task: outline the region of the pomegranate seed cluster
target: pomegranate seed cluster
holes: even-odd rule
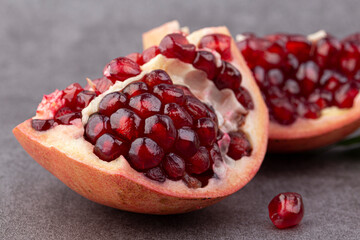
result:
[[[214,174],[212,166],[215,161],[223,161],[217,141],[223,136],[219,130],[217,117],[212,108],[203,103],[194,96],[187,87],[174,85],[169,75],[164,70],[154,70],[144,76],[141,80],[130,83],[120,91],[106,94],[100,102],[98,112],[91,115],[85,127],[84,138],[94,145],[94,153],[101,159],[105,161],[112,161],[121,155],[125,157],[133,168],[145,174],[149,178],[163,183],[167,179],[182,180],[190,187],[203,187]],[[242,141],[241,148],[231,145],[234,149],[230,150],[228,154],[233,155],[239,154],[243,156],[251,154],[251,146],[244,133],[234,133],[238,138],[236,143]]]
[[[262,92],[269,109],[271,120],[285,125],[294,123],[298,118],[316,119],[320,117],[322,109],[333,106],[340,108],[351,108],[360,87],[360,35],[356,34],[340,41],[329,35],[323,37],[311,43],[306,37],[301,35],[279,34],[268,35],[262,38],[250,33],[244,35],[244,39],[236,43],[252,72],[256,81]]]

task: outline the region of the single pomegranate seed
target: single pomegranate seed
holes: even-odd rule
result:
[[[169,75],[164,71],[160,69],[159,69],[151,71],[149,74],[148,73],[145,77],[144,81],[149,87],[153,87],[160,84],[167,84],[171,85],[172,83],[172,81]]]
[[[237,43],[237,45],[239,49],[247,61],[248,65],[252,69],[258,64],[254,64],[256,63],[261,60],[262,59],[260,59],[264,50],[271,44],[269,40],[258,38],[249,38]]]
[[[137,52],[129,54],[125,57],[133,61],[139,65],[142,65],[143,63],[142,55],[139,53],[135,53]]]
[[[215,142],[217,135],[218,128],[215,122],[209,118],[201,118],[199,119],[198,119],[195,126],[196,130],[196,132],[198,135],[201,145],[210,146]]]
[[[284,92],[282,91],[281,90],[278,86],[270,86],[268,90],[266,94],[267,94],[267,100],[269,101],[266,101],[271,103],[271,102],[276,99],[285,98],[286,96]]]
[[[337,39],[330,37],[324,37],[326,38],[322,38],[316,42],[316,44],[315,53],[314,53],[316,61],[318,65],[324,68],[327,67],[337,67],[338,63],[338,56],[341,49],[341,44]]]
[[[177,58],[182,61],[188,63],[192,63],[195,57],[195,47],[194,45],[189,43],[185,36],[181,34],[177,33],[173,33],[173,34],[166,35],[162,40],[159,45],[159,49],[162,55],[163,55],[169,58]]]
[[[241,83],[242,77],[239,71],[231,64],[227,62],[223,61],[222,66],[218,75],[214,80],[215,86],[219,89],[229,88],[234,90],[239,88]]]
[[[99,113],[109,116],[119,109],[125,107],[127,102],[127,100],[126,95],[120,92],[113,92],[108,94],[100,101],[99,106]]]
[[[105,116],[98,114],[92,114],[89,118],[89,119],[85,127],[85,137],[90,143],[95,144],[97,139],[102,135],[111,129],[109,119],[107,116]]]
[[[200,181],[196,178],[189,175],[185,173],[185,176],[184,174],[183,180],[187,186],[187,187],[195,189],[202,187],[202,185],[201,181]]]
[[[203,117],[207,117],[208,115],[208,109],[205,104],[204,104],[199,100],[196,98],[191,96],[187,96],[186,98],[185,107],[188,112],[189,113],[190,113],[192,117],[196,120]]]
[[[175,83],[175,86],[183,90],[185,96],[194,96],[189,88],[185,86],[181,85],[176,85]],[[360,71],[359,73],[359,83],[360,81]]]
[[[359,33],[355,33],[353,34],[352,34],[348,36],[345,38],[344,38],[343,42],[353,42],[359,44],[360,42],[360,35]]]
[[[275,85],[277,86],[283,84],[284,80],[284,77],[282,73],[279,69],[272,69],[268,71],[267,76],[267,80],[270,84],[271,85]]]
[[[305,105],[304,104],[304,108],[302,114],[299,109],[298,112],[301,116],[302,116],[309,119],[316,119],[320,117],[320,107],[317,105],[313,103],[309,103]]]
[[[153,90],[154,95],[160,99],[164,104],[169,103],[176,103],[180,105],[181,105],[184,103],[185,99],[183,90],[175,86],[166,84],[160,84],[156,86],[155,86]]]
[[[291,227],[299,224],[304,216],[304,206],[303,201],[301,195],[297,193],[288,192],[279,194],[272,199],[268,206],[269,214],[270,219],[277,228],[281,229]]]
[[[141,73],[141,70],[138,64],[130,59],[129,59],[125,57],[121,57],[113,60],[107,65],[105,66],[104,71],[104,76],[110,79],[114,84],[116,80],[117,81],[123,81],[131,77],[137,76],[137,75]]]
[[[268,87],[269,83],[267,81],[265,74],[266,74],[264,68],[260,67],[261,66],[256,66],[253,71],[254,77],[256,81],[256,82],[261,89],[266,89]]]
[[[288,74],[292,74],[297,68],[298,70],[299,64],[300,64],[298,59],[292,54],[287,54],[285,58],[284,65],[284,71],[288,73]]]
[[[285,45],[288,52],[292,54],[301,62],[308,60],[310,53],[311,49],[311,45],[309,41],[303,36],[297,35],[293,35],[292,37],[291,35]]]
[[[349,83],[344,85],[343,85],[337,89],[334,95],[334,99],[336,106],[338,106],[340,108],[351,108],[353,105],[354,98],[355,98],[359,91],[359,90],[350,84]]]
[[[340,57],[339,61],[341,70],[347,75],[352,76],[356,73],[356,70],[358,70],[359,64],[358,60],[360,56],[358,45],[357,47],[356,44],[352,42],[343,42],[343,46],[340,55]]]
[[[142,127],[141,119],[137,114],[130,110],[129,109],[121,108],[111,115],[110,120],[111,128],[120,136],[128,140],[132,140],[138,137],[139,137]]]
[[[211,52],[207,51],[198,51],[197,50],[195,59],[193,63],[194,68],[204,71],[207,75],[207,78],[211,80],[215,78],[217,71],[216,61],[215,57]]]
[[[238,160],[244,156],[250,156],[250,155],[252,151],[252,147],[246,136],[244,132],[238,131],[240,132],[230,132],[228,133],[230,137],[230,143],[229,148],[227,154],[230,157],[235,160]]]
[[[341,84],[346,82],[347,80],[345,77],[338,73],[331,70],[325,70],[320,80],[320,85],[322,85],[324,89],[330,91],[330,92],[334,92],[340,85]]]
[[[285,98],[279,98],[275,99],[272,99],[270,103],[272,117],[273,117],[280,123],[284,125],[288,125],[292,123],[296,120],[296,114],[295,116],[294,106]]]
[[[154,141],[152,139],[148,138],[144,137],[146,138],[138,138],[134,140],[131,144],[130,149],[128,154],[129,160],[132,166],[136,169],[140,171],[141,171],[153,168],[159,165],[162,160],[164,156],[164,152],[162,148]]]
[[[317,89],[308,97],[308,101],[311,103],[315,103],[319,108],[319,110],[320,110],[328,106],[329,106],[332,101],[332,93],[326,90],[321,90]]]
[[[295,95],[300,93],[300,87],[297,81],[296,81],[292,79],[288,79],[287,81],[286,79],[283,89],[288,95]]]
[[[154,46],[150,47],[144,50],[142,54],[143,62],[144,64],[148,62],[153,58],[159,54],[160,54],[160,51],[157,46]]]
[[[231,49],[231,37],[223,34],[211,34],[205,36],[201,39],[198,47],[201,48],[206,48],[217,51],[221,56],[222,59],[226,61],[230,61],[232,60]]]
[[[220,161],[220,162],[223,161],[223,160],[219,146],[217,143],[216,144],[215,142],[209,150],[210,157],[211,163],[214,163]]]
[[[272,43],[262,54],[260,60],[259,65],[267,69],[280,67],[280,66],[285,55],[283,48],[278,44],[276,43]]]
[[[201,146],[194,156],[188,159],[186,163],[186,168],[189,173],[198,174],[200,174],[204,172],[209,169],[210,165],[210,158],[208,150],[203,146]]]
[[[65,89],[63,91],[64,93],[62,98],[65,100],[65,105],[73,109],[75,108],[77,94],[78,95],[82,90],[83,92],[83,88],[77,83],[75,83],[70,85]]]
[[[96,94],[99,95],[104,92],[108,90],[113,84],[113,82],[109,79],[105,77],[101,77],[103,78],[96,79],[92,81],[95,85],[96,89],[95,90]],[[88,90],[90,89],[86,89],[84,90]]]
[[[121,91],[129,98],[136,96],[140,94],[148,92],[148,86],[143,82],[134,82],[129,84]]]
[[[164,114],[168,115],[172,120],[176,128],[182,128],[180,127],[186,126],[190,127],[193,125],[193,121],[191,115],[182,107],[175,103],[168,103],[170,104],[166,104],[164,108]]]
[[[128,147],[126,143],[122,140],[110,134],[106,133],[97,139],[97,140],[93,150],[94,154],[100,158],[102,160],[109,162],[117,158],[121,155],[125,156],[126,155],[128,151]]]
[[[185,172],[185,161],[179,156],[173,153],[169,153],[165,158],[164,163],[163,161],[163,166],[167,176],[171,179],[175,180],[179,180],[180,179],[184,176]]]
[[[72,121],[76,119],[81,117],[81,113],[79,112],[74,112],[68,107],[64,107],[60,109],[59,109],[55,115],[55,117],[54,118],[57,123],[67,125],[71,124]]]
[[[160,100],[153,95],[149,93],[144,93],[131,98],[130,98],[129,102],[129,106],[141,117],[145,118],[160,112],[161,106],[162,104]]]
[[[45,131],[53,127],[55,122],[53,119],[33,119],[32,118],[31,123],[32,128],[36,130],[37,131]]]
[[[316,63],[312,61],[308,61],[300,65],[300,66],[297,73],[296,74],[297,78],[299,81],[302,94],[306,95],[306,96],[310,94],[316,87],[317,82],[318,84],[319,78],[319,68]]]
[[[165,150],[169,150],[173,145],[176,139],[176,133],[177,135],[176,129],[170,117],[163,115],[153,115],[145,120],[144,134],[155,141],[156,142]]]
[[[197,135],[191,128],[187,127],[183,127],[179,129],[178,128],[177,139],[175,143],[175,147],[179,155],[185,158],[187,158],[191,157],[198,151],[200,143]]]
[[[207,115],[212,121],[218,125],[218,119],[214,109],[212,106],[205,105],[208,111]]]
[[[165,182],[166,178],[164,171],[160,167],[156,167],[151,169],[150,169],[145,172],[145,176],[146,176],[151,179],[159,182]]]
[[[92,91],[85,90],[81,92],[77,95],[76,102],[76,106],[77,110],[81,110],[89,105],[90,102],[96,97],[96,93]]]

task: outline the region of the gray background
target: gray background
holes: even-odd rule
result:
[[[249,30],[262,34],[278,31],[298,32],[307,34],[323,28],[336,35],[342,37],[349,33],[360,30],[360,2],[332,0],[314,1],[271,1],[267,0],[251,1],[129,1],[0,1],[0,198],[0,239],[132,239],[136,238],[157,239],[232,239],[236,238],[251,239],[360,239],[360,190],[359,183],[360,165],[358,149],[343,151],[339,149],[325,150],[307,154],[267,156],[257,176],[246,187],[218,204],[196,212],[172,216],[156,216],[136,214],[113,209],[96,204],[76,194],[29,157],[16,141],[11,132],[15,125],[32,116],[43,94],[52,92],[56,88],[62,89],[74,81],[85,83],[85,77],[93,78],[100,75],[103,67],[109,60],[141,49],[141,33],[167,21],[176,19],[193,30],[206,26],[227,25],[234,34]],[[298,227],[285,230],[277,230],[267,217],[267,204],[278,192],[294,191],[303,194],[306,211],[304,219]]]

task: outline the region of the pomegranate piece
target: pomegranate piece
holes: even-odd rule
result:
[[[102,135],[111,129],[109,118],[106,116],[101,115],[95,113],[90,116],[88,121],[85,127],[85,131],[84,135],[86,140],[88,140],[90,143],[95,144],[97,139]]]
[[[129,99],[129,106],[141,117],[145,118],[157,113],[159,113],[162,105],[161,101],[153,95],[149,93],[145,93],[138,95]]]
[[[272,199],[268,206],[269,216],[272,222],[277,228],[282,229],[298,225],[301,221],[304,215],[304,206],[302,198],[300,194],[291,192],[288,192],[279,194]]]
[[[55,122],[53,119],[33,119],[32,118],[31,123],[32,128],[36,130],[37,131],[45,131],[53,127]]]
[[[204,71],[207,74],[207,78],[211,80],[215,78],[217,73],[217,69],[215,56],[210,52],[208,51],[198,51],[197,50],[195,59],[193,63],[194,68]]]
[[[76,108],[76,103],[77,95],[84,90],[83,89],[78,83],[75,83],[70,85],[65,89],[63,91],[63,97],[62,97],[65,101],[65,105],[73,109]]]
[[[201,48],[206,48],[217,51],[221,56],[222,59],[226,61],[230,61],[232,60],[231,49],[231,37],[223,34],[211,34],[203,37],[200,42],[198,47]]]
[[[159,98],[162,102],[163,103],[176,103],[180,105],[181,105],[184,103],[185,99],[183,90],[175,86],[166,84],[158,84],[160,85],[156,85],[153,90],[154,95]]]
[[[159,167],[155,167],[155,168],[150,169],[145,172],[145,176],[147,176],[149,178],[158,182],[165,182],[166,178],[166,176],[163,170]]]
[[[239,88],[241,83],[242,77],[239,71],[230,63],[223,61],[218,75],[214,80],[214,82],[218,89],[230,88],[230,89],[234,90]]]
[[[130,164],[136,169],[140,171],[143,171],[158,166],[162,160],[164,156],[164,152],[162,148],[154,141],[152,139],[148,138],[144,137],[146,138],[138,138],[134,140],[131,144],[130,149],[128,155]]]
[[[125,156],[126,155],[128,151],[128,147],[126,143],[122,140],[118,138],[117,137],[107,133],[106,133],[97,139],[97,140],[93,151],[96,156],[105,161],[109,162],[117,158],[121,155]]]
[[[189,173],[198,174],[204,173],[205,171],[209,169],[210,165],[210,158],[208,150],[203,146],[201,146],[196,153],[192,157],[187,160],[186,164],[186,168]]]
[[[185,158],[189,158],[196,154],[199,148],[200,144],[198,136],[191,128],[187,127],[183,127],[179,129],[178,130],[177,135],[177,139],[175,143],[175,150],[176,148],[178,154],[183,157]]]
[[[149,74],[148,73],[145,77],[144,81],[149,87],[153,87],[159,84],[172,84],[172,81],[170,77],[164,70],[159,69],[151,71]]]
[[[153,58],[159,54],[160,54],[160,51],[158,47],[157,46],[153,46],[148,48],[143,51],[142,56],[143,62],[144,64],[148,62]]]
[[[164,169],[168,177],[173,180],[178,180],[182,178],[184,176],[185,172],[185,161],[179,156],[173,153],[169,153],[165,158],[164,162],[163,163]]]
[[[120,92],[113,92],[108,94],[100,101],[99,106],[99,113],[100,113],[109,117],[116,111],[121,108],[126,106],[127,102],[127,99],[125,94]]]
[[[190,114],[182,107],[175,103],[168,103],[170,104],[166,104],[164,108],[164,114],[168,115],[172,120],[176,128],[180,128],[186,126],[191,127],[193,124],[193,120]]]
[[[174,34],[169,34],[164,37],[161,41],[159,45],[159,49],[162,55],[163,55],[169,58],[176,58],[186,63],[191,63],[194,61],[196,53],[195,52],[195,47],[193,44],[189,44],[188,39],[187,41],[186,37],[179,33],[172,33]]]
[[[111,115],[110,119],[110,123],[112,130],[114,130],[117,134],[123,138],[128,140],[132,140],[140,136],[140,131],[142,128],[142,120],[137,114],[130,110],[125,108],[120,108],[120,109],[115,112],[115,113]]]
[[[202,118],[198,119],[195,126],[196,126],[196,132],[198,135],[201,145],[208,146],[209,146],[213,145],[216,139],[217,135],[218,128],[217,125],[212,119],[208,118]]]
[[[236,132],[229,132],[230,140],[231,138],[229,148],[227,154],[230,157],[235,160],[238,160],[244,156],[250,156],[250,155],[252,151],[252,147],[246,136],[244,132],[240,131]]]
[[[105,67],[103,72],[104,76],[108,78],[114,83],[117,81],[123,81],[131,77],[137,76],[137,75],[141,73],[141,71],[140,67],[137,63],[130,59],[125,57],[120,57],[113,60],[108,64]]]
[[[173,145],[176,139],[176,129],[171,118],[165,115],[153,115],[145,120],[144,134],[155,141],[156,142],[165,150],[169,150]]]
[[[124,88],[122,92],[129,98],[136,96],[140,94],[148,92],[148,86],[143,82],[132,82]]]
[[[96,93],[92,91],[85,90],[81,92],[77,95],[76,102],[76,108],[77,110],[81,110],[86,107],[87,107],[90,102],[96,97]]]

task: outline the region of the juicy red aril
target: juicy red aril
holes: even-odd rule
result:
[[[196,54],[195,61],[194,59],[193,65],[195,68],[203,71],[207,74],[207,78],[211,80],[215,78],[217,71],[217,69],[215,57],[211,52],[207,51],[197,51]]]
[[[143,82],[135,82],[131,83],[124,88],[122,92],[129,98],[136,96],[143,93],[148,92],[148,86]]]
[[[330,91],[330,92],[334,92],[341,84],[346,82],[347,80],[347,79],[336,72],[335,72],[331,70],[325,70],[320,80],[320,84],[322,85],[324,89]]]
[[[60,109],[55,113],[54,119],[57,123],[67,125],[71,124],[71,122],[77,118],[80,118],[81,116],[81,112],[74,112],[68,107],[64,107]]]
[[[209,147],[209,151],[211,163],[214,163],[218,161],[223,161],[221,154],[221,152],[218,144],[216,143],[214,143],[210,149]]]
[[[64,93],[63,98],[65,101],[65,105],[71,107],[71,108],[75,108],[76,100],[77,95],[82,91],[83,91],[83,88],[77,83],[75,83],[70,85],[65,89],[63,91]]]
[[[198,150],[200,145],[199,139],[196,133],[191,128],[187,127],[183,127],[183,128],[178,129],[177,135],[177,139],[175,143],[175,147],[179,155],[186,158],[192,157]]]
[[[137,114],[130,110],[125,108],[121,108],[111,115],[110,120],[111,127],[117,134],[125,139],[130,140],[132,140],[138,137],[142,128],[142,120]]]
[[[132,53],[130,54],[125,57],[133,61],[139,65],[142,65],[143,63],[142,55],[139,53]]]
[[[99,95],[104,92],[108,90],[113,84],[113,82],[109,79],[105,77],[101,77],[103,78],[96,79],[92,81],[95,86],[96,89],[95,90],[96,94]],[[90,90],[86,88],[85,90]]]
[[[143,63],[145,64],[146,63],[159,54],[160,54],[160,51],[157,46],[153,46],[151,47],[150,47],[144,50],[142,54]]]
[[[149,93],[144,93],[131,98],[130,97],[129,104],[129,105],[139,116],[144,118],[160,112],[161,106],[162,104],[160,100],[153,95]]]
[[[115,82],[116,81],[123,81],[131,77],[137,76],[137,75],[141,73],[141,70],[138,64],[132,60],[125,57],[121,57],[113,60],[107,65],[105,66],[103,74],[106,77],[113,81],[114,84]]]
[[[128,155],[130,163],[134,168],[140,171],[146,170],[155,167],[159,165],[162,160],[164,156],[164,152],[163,150],[156,142],[149,138],[136,138],[131,144],[130,149]]]
[[[214,80],[214,82],[218,89],[220,89],[229,88],[234,90],[239,88],[241,83],[242,77],[239,71],[231,64],[227,62],[223,61],[218,75],[217,76]]]
[[[163,161],[163,166],[166,174],[170,179],[177,180],[181,179],[184,176],[185,172],[185,161],[179,156],[173,153],[169,153],[165,158],[164,163]]]
[[[177,58],[182,61],[188,63],[192,63],[195,57],[195,47],[194,45],[189,43],[185,36],[181,34],[177,33],[173,33],[173,34],[166,35],[162,40],[159,45],[159,49],[162,55],[163,55],[169,58]]]
[[[159,182],[163,182],[167,179],[166,178],[164,171],[160,167],[157,167],[150,169],[145,172],[145,176],[146,176],[151,179]]]
[[[347,75],[352,76],[354,75],[359,66],[358,58],[360,57],[359,48],[355,43],[351,42],[343,42],[342,51],[341,49],[340,57],[339,61],[341,70]]]
[[[194,96],[188,87],[181,85],[177,85],[175,84],[176,87],[182,89],[184,93],[185,96]],[[360,71],[359,73],[359,82],[360,80]]]
[[[286,43],[286,50],[290,53],[294,55],[298,60],[302,62],[307,60],[309,57],[309,56],[311,49],[311,45],[307,39],[301,36],[291,36],[287,42]]]
[[[272,113],[273,118],[274,118],[280,123],[284,125],[287,125],[293,123],[296,119],[295,111],[294,110],[294,106],[290,103],[288,99],[284,98],[275,98],[270,101],[270,109]]]
[[[252,149],[251,145],[246,136],[244,133],[239,131],[240,132],[231,132],[229,133],[230,139],[230,143],[229,148],[227,154],[230,157],[235,160],[238,160],[244,156],[250,156]]]
[[[184,103],[185,99],[183,90],[176,87],[176,86],[165,84],[160,84],[156,86],[155,86],[153,90],[154,95],[159,98],[162,102],[163,103],[176,103],[180,105],[181,105]]]
[[[196,98],[191,96],[187,96],[186,99],[185,107],[186,109],[191,115],[196,120],[203,117],[207,117],[208,108],[199,100]]]
[[[317,41],[316,44],[315,54],[315,59],[319,66],[324,67],[337,67],[338,56],[341,49],[341,44],[337,39],[329,37],[325,37]]]
[[[282,72],[278,69],[274,68],[276,69],[272,69],[268,71],[267,75],[268,81],[270,84],[271,85],[281,85],[283,83],[284,79]]]
[[[285,92],[286,93],[290,95],[295,95],[300,93],[300,87],[297,81],[296,81],[292,79],[288,79],[287,81],[286,79],[283,89]]]
[[[85,136],[86,140],[87,140],[93,144],[95,144],[97,139],[102,135],[111,129],[109,119],[108,117],[98,114],[92,114],[89,118],[89,119],[85,127]]]
[[[279,194],[272,199],[268,206],[269,216],[272,222],[277,228],[281,229],[291,227],[299,224],[304,216],[304,206],[302,198],[300,194],[291,192],[286,192],[288,193],[283,193]]]
[[[274,43],[269,46],[266,49],[262,54],[260,60],[259,58],[260,65],[266,69],[268,69],[274,67],[279,67],[281,64],[282,59],[284,56],[284,52],[280,45],[276,43]]]
[[[170,117],[169,117],[165,115],[155,115],[150,117],[145,120],[144,133],[146,135],[150,138],[154,140],[156,142],[165,150],[166,150],[170,149],[173,145],[176,139],[176,129]]]
[[[191,127],[193,124],[193,120],[190,114],[182,107],[175,103],[168,103],[170,104],[166,104],[164,108],[164,114],[168,115],[173,121],[174,124],[176,128],[180,128],[184,126],[186,126]]]
[[[49,129],[54,126],[55,121],[52,119],[33,119],[32,118],[31,123],[32,128],[36,130],[37,131],[45,131]]]
[[[252,98],[249,92],[244,88],[243,87],[239,87],[239,89],[235,90],[234,89],[234,93],[238,101],[247,109],[254,109],[254,104],[252,100]]]
[[[359,91],[359,90],[350,84],[346,84],[337,89],[337,90],[334,95],[334,101],[337,107],[338,106],[340,108],[349,108],[353,106],[353,102]]]
[[[210,165],[210,158],[208,150],[203,146],[201,146],[198,150],[195,155],[188,159],[186,163],[186,168],[189,173],[198,174],[200,174],[204,172],[209,169]]]
[[[169,75],[164,71],[160,69],[158,69],[152,71],[146,75],[144,81],[149,87],[153,87],[159,84],[163,84],[161,83],[168,84],[172,85],[172,81]]]
[[[125,94],[120,92],[113,92],[108,94],[100,101],[99,106],[99,113],[109,116],[119,109],[126,106],[127,100],[127,99]]]
[[[104,161],[108,161],[109,162],[117,158],[121,155],[125,156],[127,154],[128,148],[127,144],[122,140],[110,134],[106,133],[102,135],[102,136],[98,138],[94,147],[94,154]]]
[[[96,93],[92,91],[85,90],[81,92],[77,95],[76,102],[76,107],[78,110],[82,110],[83,108],[87,107],[90,102],[96,97]]]
[[[209,118],[201,118],[197,120],[196,125],[196,132],[202,145],[209,146],[213,144],[215,142],[217,135],[218,128],[214,121]]]
[[[232,60],[231,49],[231,37],[223,34],[211,34],[203,37],[200,42],[198,47],[201,48],[206,48],[214,50],[218,52],[225,61],[230,61]]]
[[[319,79],[319,69],[317,65],[313,61],[309,61],[300,65],[300,66],[297,73],[296,74],[298,80],[299,80],[301,92],[306,96],[310,94],[315,89]]]

